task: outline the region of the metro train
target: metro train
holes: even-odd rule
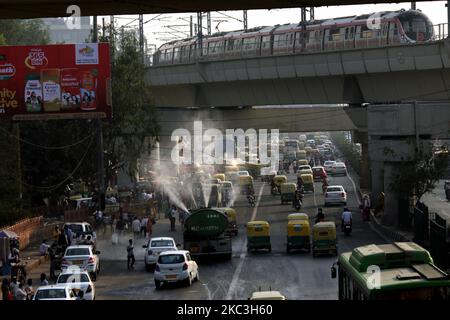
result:
[[[430,41],[434,39],[434,31],[433,26],[429,18],[419,10],[403,10],[389,11],[331,19],[309,21],[305,24],[291,24],[257,27],[253,29],[218,33],[208,36],[203,36],[202,48],[200,48],[197,37],[174,41],[164,44],[157,50],[153,57],[153,65],[160,65],[192,63],[198,61],[221,60],[233,59],[245,57],[253,57],[296,54],[297,53],[313,53],[327,51],[380,47]]]

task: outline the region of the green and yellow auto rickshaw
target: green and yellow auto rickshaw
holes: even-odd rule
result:
[[[213,177],[214,178],[220,180],[222,182],[226,180],[225,178],[225,174],[221,173],[216,173],[218,174],[214,174]]]
[[[296,152],[296,159],[299,160],[306,159],[306,151],[304,150],[299,150],[297,151]]]
[[[271,253],[270,229],[270,224],[266,221],[252,221],[247,223],[247,251],[249,252],[258,250],[263,249],[267,249]]]
[[[304,192],[310,192],[314,193],[314,182],[313,175],[311,174],[301,174],[300,177],[303,183]]]
[[[310,227],[309,220],[288,220],[287,229],[287,245],[286,250],[288,254],[292,250],[306,250],[307,252],[311,252],[310,237]]]
[[[283,175],[276,175],[275,177],[274,175],[273,181],[275,185],[277,190],[276,191],[276,193],[274,193],[275,191],[275,190],[272,190],[272,194],[277,194],[281,194],[281,186],[283,183],[287,183],[288,179],[287,180],[287,176]]]
[[[248,194],[250,190],[251,191],[254,191],[253,181],[253,177],[251,176],[239,176],[238,180],[238,184],[240,188],[241,192],[241,194]]]
[[[282,205],[286,203],[292,202],[294,200],[296,189],[296,184],[294,183],[282,183],[280,189],[281,199],[281,203]]]
[[[314,258],[319,254],[323,253],[326,254],[333,254],[337,256],[338,251],[336,231],[336,227],[335,223],[330,221],[322,222],[316,223],[313,227],[313,232],[312,253]]]

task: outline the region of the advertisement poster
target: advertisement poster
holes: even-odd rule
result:
[[[110,68],[109,43],[84,43],[82,44],[72,44],[37,46],[0,46],[0,119],[27,120],[62,119],[79,118],[111,118]]]

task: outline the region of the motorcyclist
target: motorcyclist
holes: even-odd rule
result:
[[[303,198],[303,194],[299,191],[301,190],[296,190],[294,196],[293,205],[294,209],[296,207],[301,207],[302,205]]]
[[[303,181],[301,177],[297,177],[297,189],[302,189],[303,185]]]
[[[315,223],[321,222],[325,220],[325,216],[322,210],[323,209],[319,207],[318,210],[318,212],[316,218]]]
[[[252,189],[250,190],[249,191],[247,195],[247,198],[249,202],[253,207],[255,200],[254,190]]]
[[[273,179],[272,178],[271,185],[271,190],[272,194],[275,194],[277,191],[277,185],[275,183]]]
[[[349,225],[352,226],[352,214],[346,206],[342,214],[341,221],[341,229],[344,230],[344,226],[347,224],[351,224]]]

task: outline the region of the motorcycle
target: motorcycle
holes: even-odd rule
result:
[[[298,199],[300,200],[294,200],[293,202],[293,206],[298,212],[301,209],[302,205],[302,200]]]
[[[352,231],[352,227],[350,223],[345,223],[343,227],[343,231],[346,236],[349,236],[350,235]]]

